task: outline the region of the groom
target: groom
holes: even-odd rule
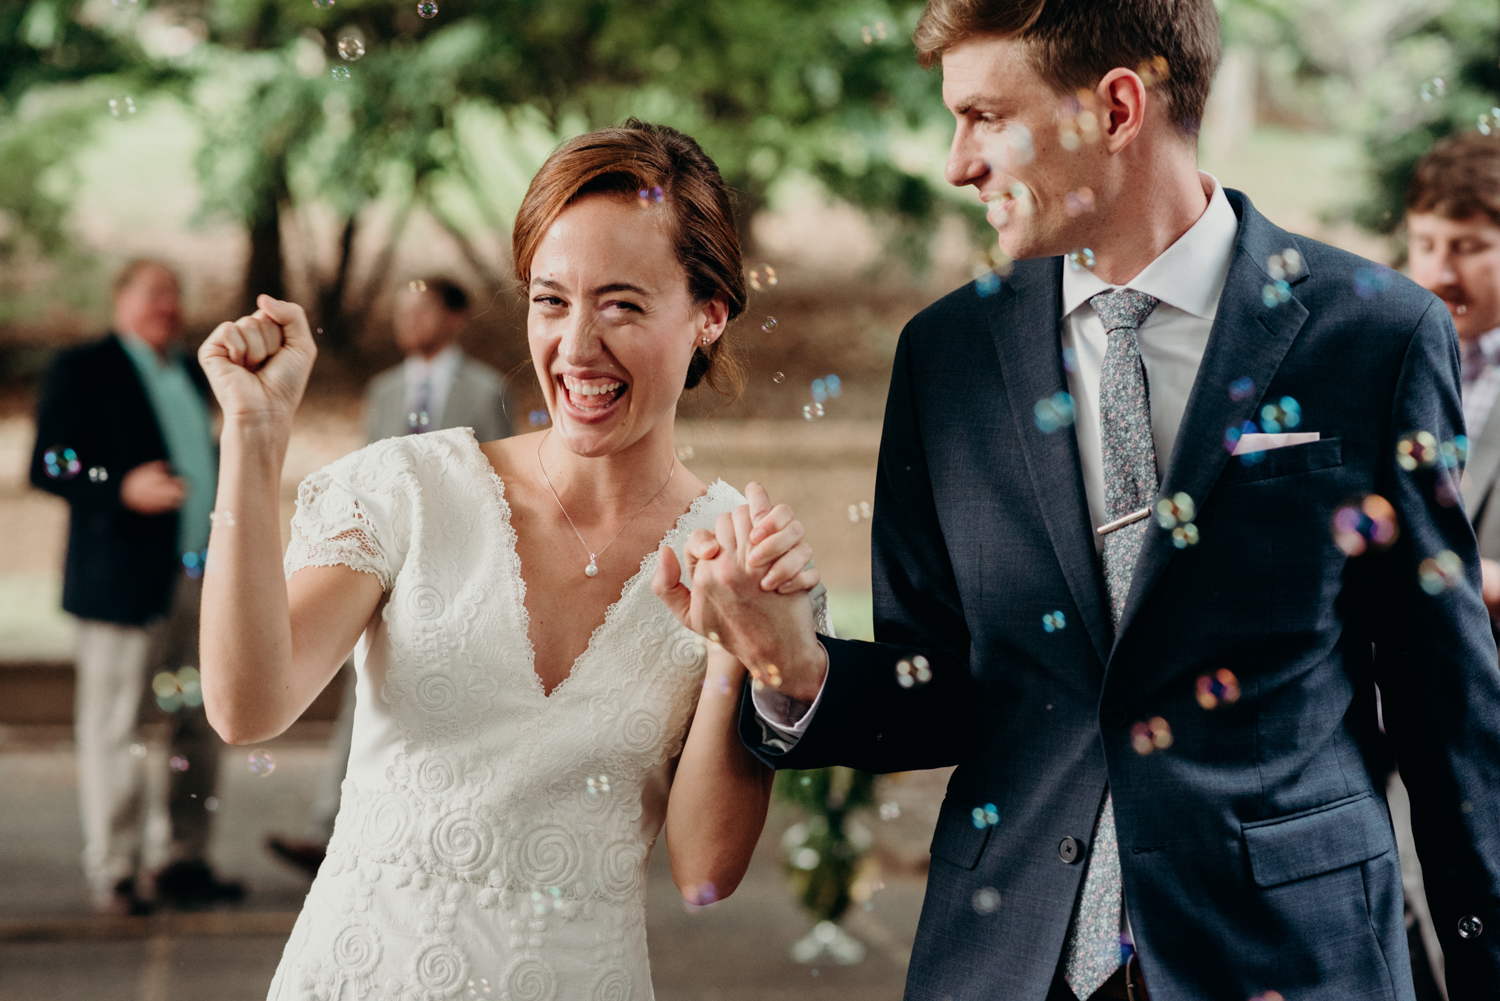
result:
[[[879,461],[873,541],[876,643],[816,638],[805,600],[761,593],[747,515],[721,519],[716,540],[694,539],[693,590],[663,593],[677,611],[771,681],[745,702],[741,734],[763,760],[777,769],[847,765],[878,772],[956,765],[931,845],[932,865],[905,996],[911,999],[1151,998],[1155,1001],[1413,999],[1397,854],[1383,794],[1368,765],[1382,724],[1398,749],[1454,1000],[1500,997],[1500,670],[1480,593],[1477,551],[1442,450],[1464,432],[1453,325],[1438,299],[1388,270],[1280,229],[1196,167],[1196,131],[1220,50],[1213,0],[930,0],[915,34],[923,63],[942,63],[944,99],[957,121],[946,177],[977,191],[1015,269],[998,287],[980,282],[951,293],[908,324],[896,352]]]

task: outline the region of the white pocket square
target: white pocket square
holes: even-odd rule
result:
[[[1314,432],[1273,433],[1246,433],[1241,436],[1231,454],[1236,455],[1266,451],[1319,441],[1321,433]]]

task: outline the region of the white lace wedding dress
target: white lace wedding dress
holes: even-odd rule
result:
[[[653,998],[643,923],[646,860],[664,820],[672,760],[680,753],[704,678],[706,656],[701,640],[679,625],[649,587],[658,556],[648,555],[562,683],[547,697],[534,670],[522,576],[503,485],[467,428],[380,441],[311,475],[301,485],[284,569],[340,564],[377,575],[386,591],[376,623],[359,643],[353,747],[328,857],[312,886],[270,989],[270,999],[409,1001],[478,997],[502,1001],[621,1001]],[[688,535],[744,501],[721,479],[693,504],[663,540],[680,553]]]

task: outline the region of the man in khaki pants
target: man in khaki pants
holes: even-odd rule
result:
[[[150,891],[139,879],[142,862],[168,861],[154,879],[157,897],[180,908],[242,898],[243,886],[218,880],[206,862],[211,803],[222,744],[205,721],[197,678],[200,581],[217,478],[217,462],[202,372],[178,345],[182,325],[178,277],[162,262],[137,259],[123,268],[114,286],[114,330],[103,339],[66,352],[53,364],[37,407],[38,437],[29,474],[33,485],[68,500],[71,511],[62,607],[77,618],[77,697],[75,713],[80,803],[85,838],[84,867],[98,911],[139,914],[149,909]],[[145,750],[138,728],[147,717],[166,723],[170,734],[169,789],[171,844],[165,851],[146,845]]]

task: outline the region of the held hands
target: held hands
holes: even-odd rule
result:
[[[237,321],[221,323],[199,349],[198,358],[228,422],[287,424],[301,399],[317,352],[305,313],[299,305],[261,294],[256,312]]]
[[[183,480],[172,475],[168,463],[163,459],[137,465],[125,475],[120,485],[120,502],[128,509],[141,515],[157,515],[180,509],[186,497],[187,487]]]
[[[802,540],[805,530],[784,504],[772,509],[764,488],[752,482],[746,489],[749,504],[719,517],[713,533],[697,529],[685,547],[691,590],[680,583],[681,570],[674,551],[663,546],[652,588],[684,626],[717,641],[743,663],[758,681],[776,686],[792,698],[810,703],[820,689],[826,668],[825,656],[816,638],[811,605],[806,592],[818,583],[817,570],[806,567],[812,550]]]

